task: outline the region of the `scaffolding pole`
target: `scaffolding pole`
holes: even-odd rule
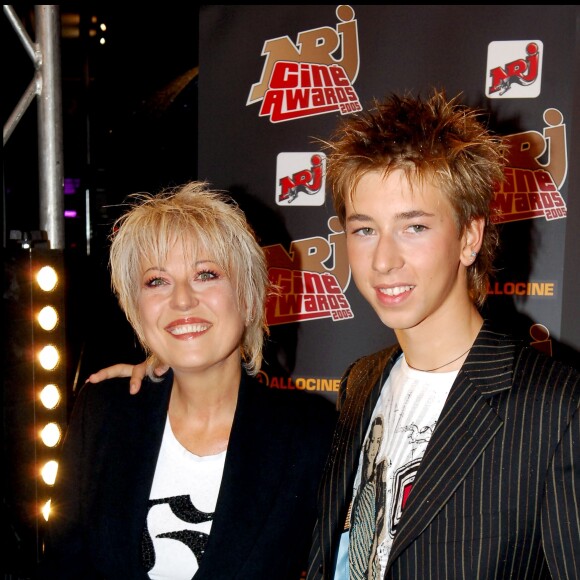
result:
[[[59,5],[35,5],[35,23],[36,43],[32,42],[21,22],[11,5],[3,5],[4,12],[20,40],[25,50],[32,60],[35,70],[33,78],[3,128],[3,141],[5,145],[24,113],[36,96],[38,113],[39,203],[40,229],[46,232],[51,249],[64,249],[64,180],[62,130],[62,103]]]

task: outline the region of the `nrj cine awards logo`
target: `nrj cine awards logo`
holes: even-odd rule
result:
[[[335,29],[328,26],[299,32],[295,42],[288,36],[265,40],[262,51],[265,61],[260,81],[252,85],[246,106],[261,102],[259,117],[268,117],[273,124],[333,112],[347,114],[363,110],[353,85],[358,75],[360,65],[357,22],[354,11],[349,5],[339,5],[336,10],[337,22]]]
[[[568,166],[567,159],[566,128],[563,112],[555,108],[549,108],[544,111],[543,118],[545,125],[542,131],[532,130],[504,136],[503,140],[507,151],[507,163],[504,169],[504,180],[497,186],[493,207],[496,213],[494,221],[502,223],[541,218],[549,221],[567,218],[567,205],[564,197],[560,191],[566,179]]]
[[[292,241],[288,247],[278,244],[264,247],[269,269],[269,276],[273,285],[279,289],[279,293],[271,297],[267,304],[267,318],[269,326],[330,318],[333,322],[344,321],[355,317],[345,292],[349,285],[351,274],[346,251],[346,235],[336,215],[328,219],[329,233],[325,236],[319,235]]]

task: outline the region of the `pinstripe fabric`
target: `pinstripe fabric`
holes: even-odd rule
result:
[[[493,330],[485,323],[451,390],[421,464],[398,529],[387,566],[385,579],[493,579],[580,578],[580,421],[580,374],[574,370]],[[391,349],[361,359],[349,368],[341,384],[341,415],[319,497],[319,514],[310,557],[308,580],[331,580],[338,543],[352,493],[352,485],[363,440],[380,389],[400,350]]]
[[[360,488],[356,499],[353,503],[353,518],[351,515],[351,521],[349,541],[349,553],[348,551],[350,578],[353,580],[366,580],[370,577],[370,573],[368,577],[369,558],[375,533],[376,525],[376,490],[373,483],[371,488],[365,487],[364,485]]]

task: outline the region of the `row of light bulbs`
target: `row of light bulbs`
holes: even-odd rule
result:
[[[54,382],[48,382],[40,389],[39,400],[43,407],[48,410],[56,410],[63,401],[62,387]],[[38,363],[44,371],[50,372],[56,370],[62,357],[59,347],[49,343],[41,346],[37,356]],[[45,292],[49,303],[51,294],[57,289],[59,282],[59,277],[55,269],[51,266],[42,266],[36,276],[36,282],[41,291]],[[56,421],[49,421],[40,426],[39,437],[45,447],[55,450],[62,438],[63,426]],[[59,324],[61,317],[56,307],[51,304],[46,304],[39,309],[36,320],[41,329],[49,333],[56,330]],[[58,463],[56,458],[48,459],[40,467],[40,476],[46,485],[51,486],[55,484],[58,468]],[[51,499],[47,499],[40,509],[45,520],[49,519]]]

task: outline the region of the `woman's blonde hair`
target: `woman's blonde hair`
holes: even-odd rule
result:
[[[253,230],[241,209],[230,196],[223,192],[210,189],[207,183],[194,181],[178,187],[165,189],[158,194],[141,193],[130,196],[129,209],[115,221],[112,232],[109,263],[112,287],[122,309],[149,357],[149,375],[153,376],[152,369],[163,363],[152,353],[145,340],[139,314],[138,301],[141,284],[142,260],[147,259],[163,265],[175,241],[183,241],[187,259],[193,258],[199,249],[211,252],[211,259],[224,269],[236,292],[238,307],[246,321],[246,329],[242,338],[241,353],[244,366],[249,374],[255,375],[261,368],[264,338],[269,334],[265,311],[265,304],[270,291],[266,258]]]

